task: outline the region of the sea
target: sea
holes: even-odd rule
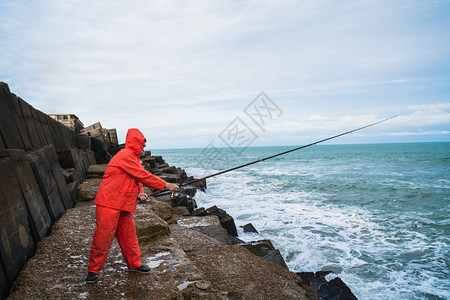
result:
[[[296,272],[333,271],[326,278],[330,280],[338,276],[347,284],[358,299],[450,299],[450,142],[437,142],[433,143],[394,143],[384,144],[316,145],[207,179],[207,190],[194,195],[198,206],[207,208],[216,205],[234,217],[240,239],[247,241],[270,239],[283,256],[290,270]],[[153,155],[162,155],[168,164],[183,168],[190,176],[201,177],[295,148],[295,146],[278,147],[214,148],[154,150]],[[244,233],[241,226],[252,223],[259,233]]]

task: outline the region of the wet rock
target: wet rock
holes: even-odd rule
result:
[[[338,277],[322,285],[319,291],[321,299],[324,300],[358,300],[355,296],[344,282]]]
[[[87,179],[87,180],[82,183],[82,184],[78,186],[78,194],[76,202],[78,202],[94,200],[96,196],[98,190],[100,186],[101,180],[102,179]]]
[[[220,218],[220,222],[223,228],[225,228],[230,235],[234,236],[238,236],[238,235],[233,217],[227,214],[224,217]]]
[[[247,224],[243,226],[239,226],[244,229],[242,230],[247,233],[250,232],[255,233],[259,233],[254,226],[250,223]]]
[[[315,272],[301,272],[295,273],[303,279],[306,280],[310,280],[316,289],[319,290],[322,285],[328,282],[327,281],[325,278],[325,276],[333,272],[329,271],[320,271],[320,272],[313,273]]]
[[[240,245],[245,244],[245,242],[238,238],[228,234],[228,238],[233,245]]]
[[[275,249],[273,245],[270,240],[260,240],[242,244],[245,248],[255,255],[277,264],[284,268],[288,269],[288,268],[282,256],[279,251],[280,250]]]
[[[217,206],[213,206],[207,209],[208,214],[215,215],[219,217],[220,218],[226,215],[226,211],[224,211],[224,210],[217,207]]]
[[[207,212],[205,208],[201,207],[201,208],[194,210],[191,215],[194,216],[206,216],[207,214]]]

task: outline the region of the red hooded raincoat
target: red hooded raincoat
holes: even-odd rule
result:
[[[115,155],[111,160],[107,167],[95,199],[97,226],[94,233],[90,255],[89,264],[89,271],[95,273],[99,273],[106,261],[114,236],[116,236],[129,269],[134,269],[142,265],[140,260],[141,255],[137,238],[135,225],[132,213],[136,211],[138,193],[143,191],[143,183],[147,186],[162,190],[167,182],[145,170],[141,164],[139,157],[146,139],[138,129],[130,129],[127,134],[125,148]]]

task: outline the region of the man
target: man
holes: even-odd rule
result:
[[[138,129],[129,129],[126,137],[125,148],[120,151],[112,158],[107,167],[95,199],[97,226],[94,233],[90,254],[88,272],[85,283],[95,283],[98,274],[105,263],[114,237],[116,237],[121,249],[129,270],[146,273],[151,270],[141,263],[141,254],[136,234],[135,223],[132,214],[136,211],[137,199],[144,200],[148,199],[148,195],[143,192],[143,185],[162,190],[166,188],[171,191],[178,191],[178,185],[167,182],[145,170],[140,163],[140,155],[146,145],[146,139]]]

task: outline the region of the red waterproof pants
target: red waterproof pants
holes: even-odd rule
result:
[[[136,233],[135,223],[131,212],[114,209],[99,205],[96,205],[96,216],[97,226],[93,236],[92,247],[90,253],[89,265],[88,270],[94,273],[99,273],[105,263],[114,238],[115,236],[122,250],[122,254],[126,261],[129,269],[134,269],[141,266],[141,254]]]

